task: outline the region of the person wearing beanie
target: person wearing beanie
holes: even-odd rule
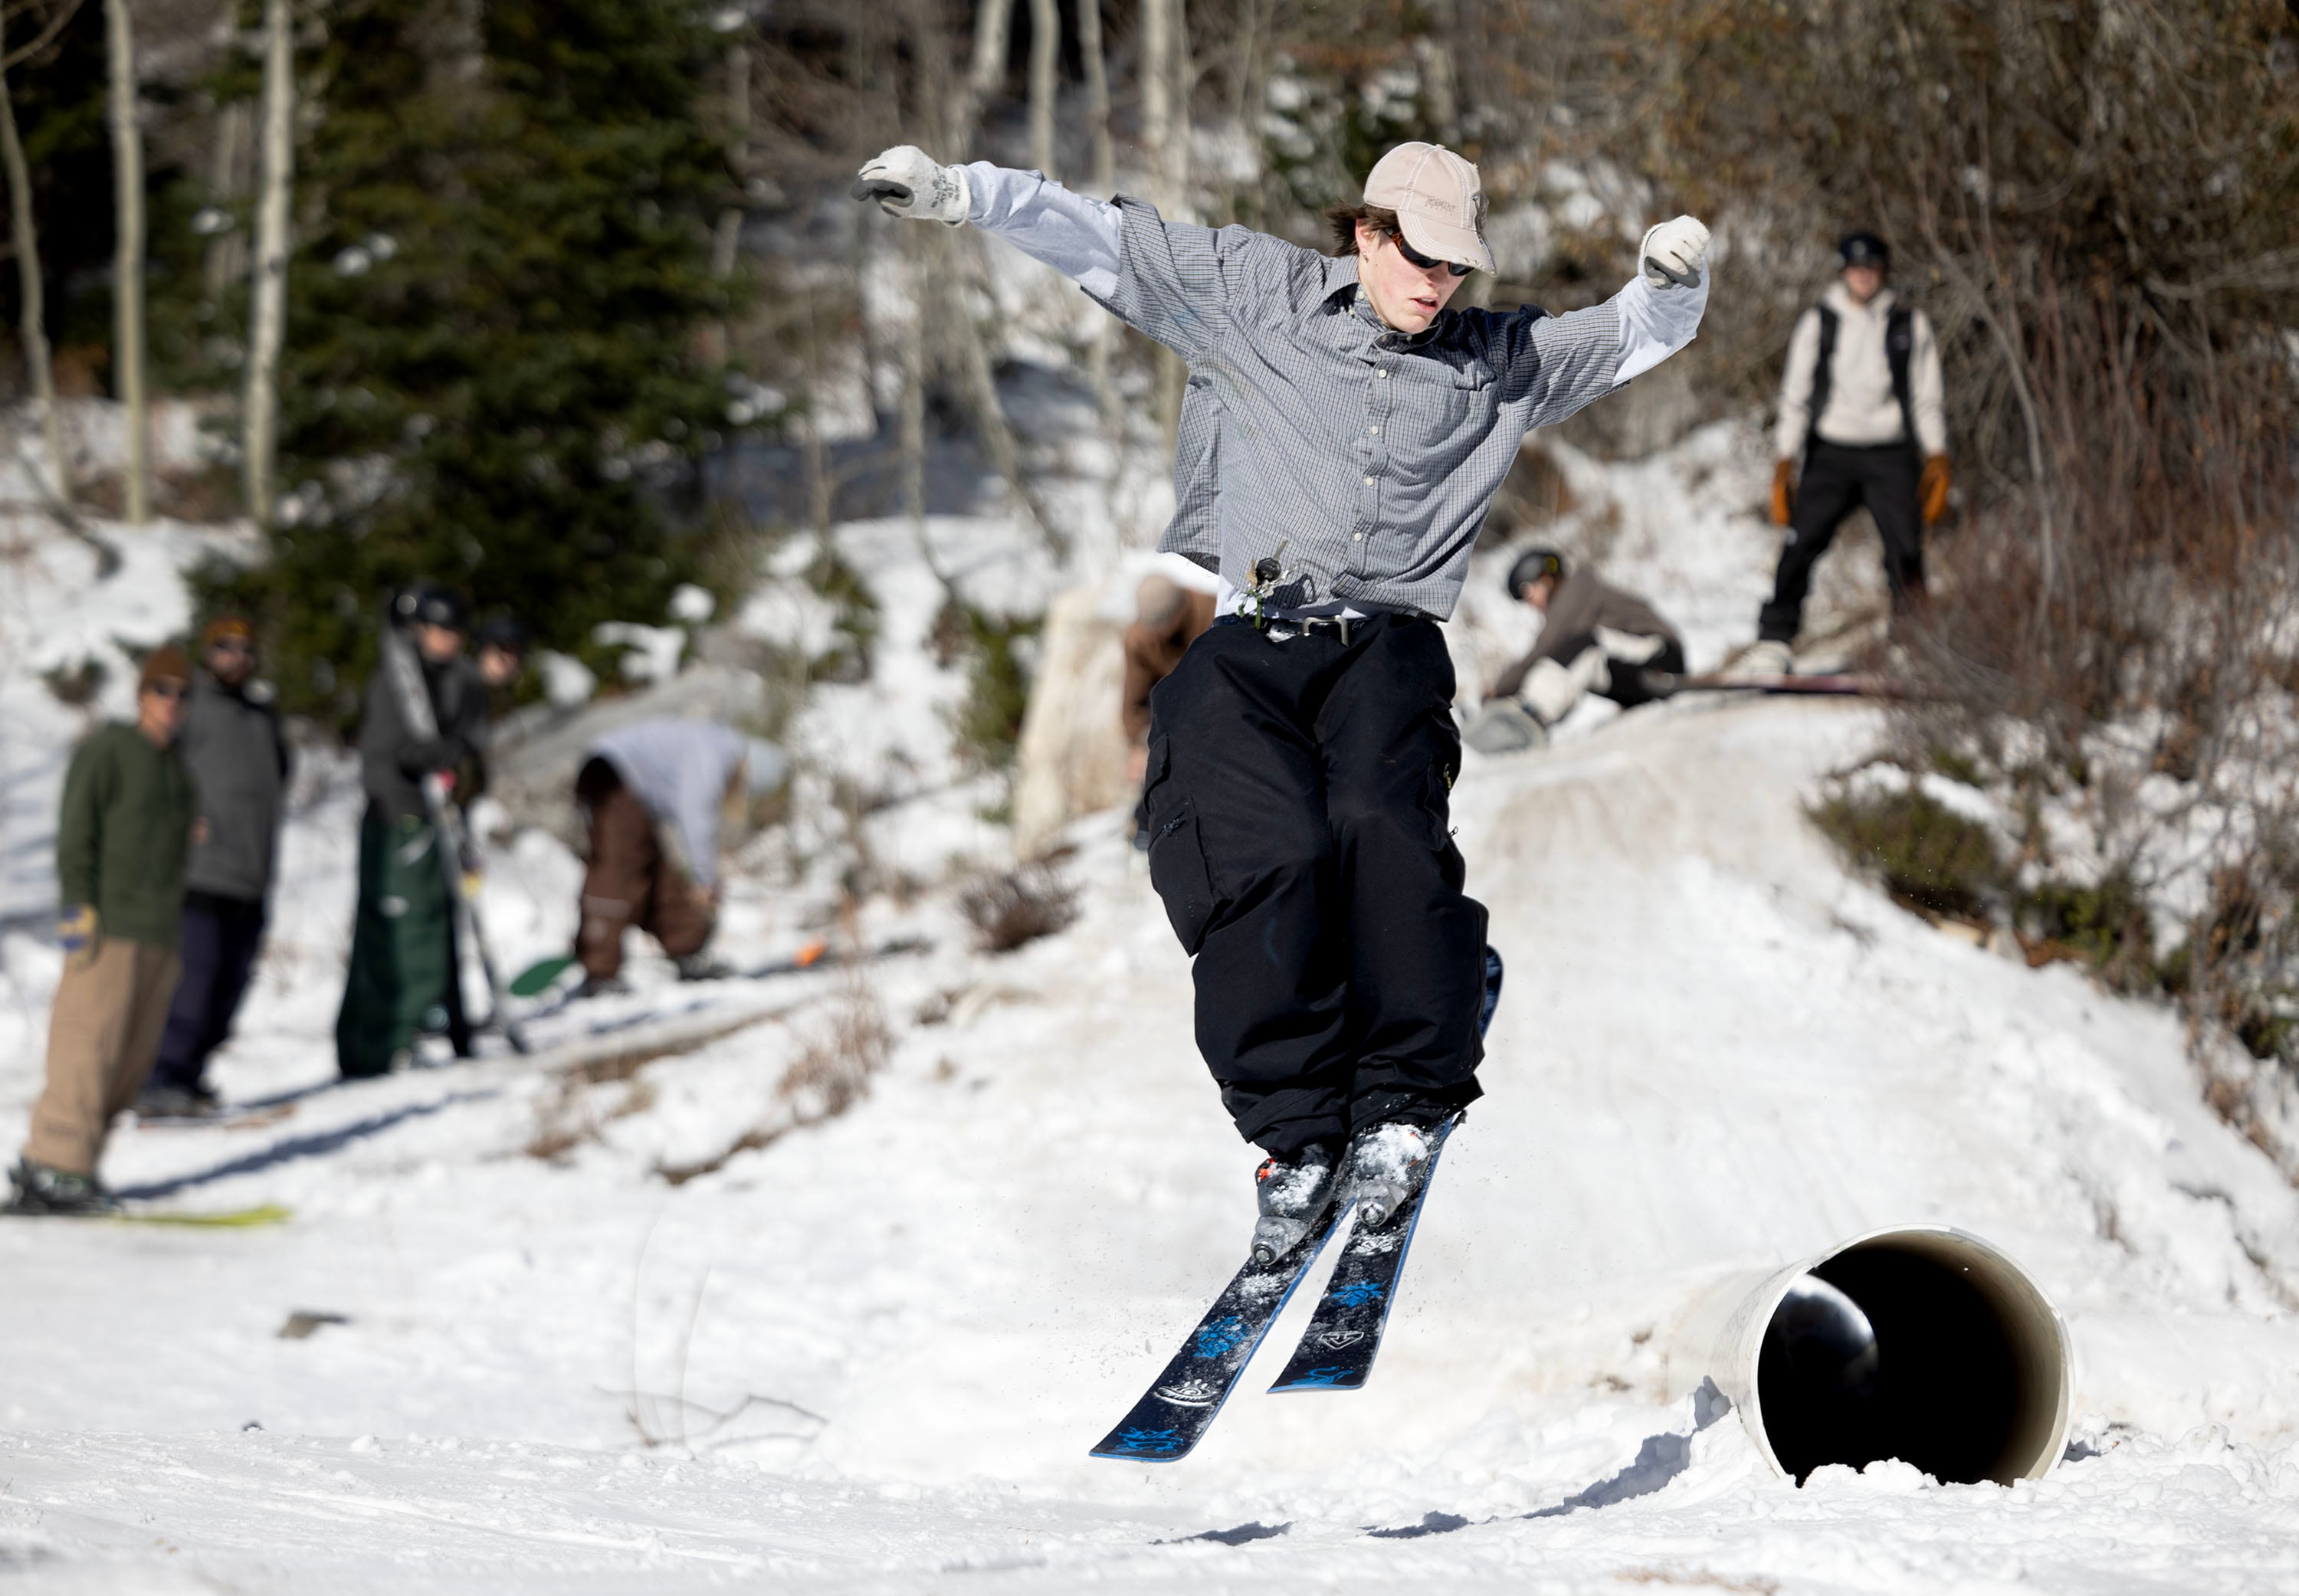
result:
[[[1889,247],[1872,232],[1847,234],[1838,244],[1838,280],[1798,320],[1791,335],[1780,395],[1771,515],[1787,531],[1772,596],[1759,612],[1758,641],[1733,666],[1737,674],[1772,675],[1789,672],[1813,569],[1845,519],[1864,505],[1880,533],[1895,617],[1912,615],[1924,600],[1923,532],[1945,514],[1950,484],[1940,356],[1931,324],[1922,311],[1899,302],[1886,284]]]
[[[154,1070],[136,1108],[142,1118],[198,1117],[213,1112],[218,1097],[204,1078],[208,1057],[228,1036],[263,940],[291,764],[289,748],[269,684],[256,679],[257,653],[253,624],[236,614],[213,619],[202,633],[201,665],[176,748],[195,791],[196,811],[184,898],[180,949],[182,965]]]
[[[585,976],[578,993],[586,997],[620,989],[625,930],[634,927],[655,938],[685,980],[714,979],[732,972],[703,951],[715,930],[721,900],[721,856],[744,840],[755,806],[781,785],[790,771],[788,758],[776,746],[709,722],[651,717],[608,732],[589,747],[577,774],[574,795],[587,833],[587,868],[581,892],[577,956]]]
[[[1591,691],[1628,709],[1655,699],[1645,673],[1681,674],[1685,661],[1681,638],[1649,601],[1583,570],[1573,570],[1555,550],[1535,547],[1516,558],[1506,580],[1509,596],[1543,614],[1543,626],[1533,649],[1504,672],[1487,696],[1484,711],[1465,733],[1465,740],[1489,755],[1545,744],[1548,732]]]
[[[138,674],[136,720],[106,724],[79,745],[67,769],[60,808],[56,850],[60,904],[59,937],[66,959],[51,1011],[43,1090],[33,1109],[29,1138],[11,1175],[10,1212],[77,1216],[115,1209],[97,1170],[111,1123],[135,1099],[153,1065],[178,972],[181,906],[194,815],[193,787],[174,749],[191,685],[192,669],[185,650],[171,642],[149,651]]]
[[[359,891],[345,988],[335,1030],[339,1071],[347,1079],[380,1075],[411,1064],[419,1035],[444,1032],[457,1056],[470,1056],[473,1034],[463,1006],[454,903],[438,850],[451,845],[433,822],[423,785],[444,780],[454,803],[466,807],[485,791],[488,690],[464,648],[469,616],[460,594],[428,585],[408,593],[394,611],[402,632],[386,645],[410,649],[427,707],[428,729],[416,724],[387,664],[379,664],[368,687],[358,740],[367,801],[360,837]]]
[[[1456,682],[1440,624],[1452,613],[1483,517],[1531,428],[1560,422],[1692,341],[1707,300],[1706,227],[1687,215],[1645,233],[1629,283],[1605,302],[1564,315],[1449,305],[1469,272],[1494,270],[1478,169],[1443,145],[1412,141],[1391,149],[1369,171],[1360,203],[1332,211],[1331,256],[1241,227],[1192,227],[1129,197],[1108,203],[988,161],[950,166],[903,145],[867,162],[850,192],[896,217],[981,227],[1068,277],[1118,318],[1176,352],[1216,391],[1217,488],[1208,548],[1175,550],[1218,567],[1217,618],[1151,695],[1144,800],[1150,881],[1194,969],[1197,1041],[1240,1136],[1270,1155],[1257,1172],[1257,1260],[1292,1256],[1340,1204],[1385,1224],[1417,1193],[1444,1126],[1479,1093],[1486,911],[1462,891],[1465,866],[1447,816],[1461,750],[1449,710]]]

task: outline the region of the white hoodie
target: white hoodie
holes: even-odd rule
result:
[[[1896,299],[1888,287],[1862,306],[1840,281],[1830,286],[1822,300],[1839,318],[1828,402],[1814,428],[1809,411],[1821,331],[1818,308],[1808,309],[1797,321],[1790,341],[1780,398],[1775,456],[1791,459],[1800,453],[1810,432],[1832,443],[1857,446],[1886,444],[1905,441],[1906,426],[1893,389],[1885,342],[1888,317]],[[1932,327],[1921,309],[1912,315],[1911,397],[1920,454],[1928,457],[1946,452],[1940,358]]]

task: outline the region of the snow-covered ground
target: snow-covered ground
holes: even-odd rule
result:
[[[2264,1158],[2202,1106],[2173,1018],[1946,938],[1847,879],[1801,815],[1808,794],[1872,741],[1872,712],[1838,703],[1678,704],[1585,722],[1543,756],[1470,763],[1456,795],[1460,841],[1512,972],[1471,1121],[1448,1150],[1375,1378],[1361,1393],[1263,1395],[1308,1310],[1297,1301],[1199,1451],[1163,1468],[1087,1459],[1241,1255],[1256,1156],[1229,1129],[1191,1044],[1189,972],[1114,815],[1077,827],[1078,922],[1006,956],[974,953],[940,871],[992,840],[973,788],[930,780],[867,824],[925,884],[908,902],[872,901],[856,937],[929,936],[926,954],[695,992],[643,959],[634,996],[539,1023],[540,1051],[330,1087],[357,798],[340,759],[309,762],[270,958],[218,1077],[229,1098],[292,1107],[260,1126],[120,1130],[104,1174],[140,1203],[178,1211],[286,1203],[291,1222],[240,1231],[0,1220],[0,1584],[50,1592],[1384,1589],[1849,1592],[2299,1591],[2299,1203]],[[1769,1473],[1735,1417],[1700,1403],[1671,1327],[1705,1284],[1904,1220],[1948,1220],[1993,1239],[2028,1266],[2067,1316],[2079,1354],[2071,1455],[2046,1480],[2013,1486],[1933,1484],[1903,1464],[1822,1471],[1801,1491]],[[1718,513],[1688,530],[1692,481],[1739,467],[1724,436],[1689,444],[1671,482],[1611,476],[1625,507],[1612,546],[1714,658],[1761,574],[1762,549]],[[885,528],[862,527],[886,631],[878,683],[823,699],[796,736],[822,758],[948,690],[919,673],[933,604]],[[54,950],[22,928],[0,940],[0,1154],[13,1151],[37,1083]],[[494,865],[487,906],[511,963],[565,946],[576,866],[534,832]],[[726,951],[741,960],[787,950],[826,905],[762,871],[736,881]],[[891,1035],[886,1065],[844,1113],[805,1126],[785,1076],[879,1026]],[[51,770],[71,721],[11,669],[12,769]],[[0,857],[33,877],[44,824],[29,799],[7,810]],[[1472,665],[1514,617],[1465,614],[1455,642]],[[710,1162],[750,1132],[767,1144],[674,1186],[659,1170]]]

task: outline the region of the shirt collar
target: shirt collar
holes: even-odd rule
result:
[[[1406,335],[1390,328],[1374,310],[1359,278],[1359,259],[1353,254],[1326,260],[1324,280],[1326,300],[1345,294],[1348,310],[1382,338],[1395,339],[1397,348],[1414,348],[1432,339],[1444,327],[1448,312],[1441,312],[1430,327],[1416,334]]]

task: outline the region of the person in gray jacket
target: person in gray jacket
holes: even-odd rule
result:
[[[632,925],[657,938],[683,980],[705,980],[731,973],[702,951],[715,929],[721,898],[720,854],[747,831],[751,804],[783,782],[789,761],[776,746],[708,722],[652,717],[608,732],[592,745],[577,776],[576,795],[588,833],[588,865],[582,890],[577,956],[585,974],[579,994],[587,996],[620,989],[624,933]]]
[[[1527,550],[1513,562],[1506,584],[1510,596],[1542,613],[1545,622],[1534,648],[1502,674],[1487,697],[1482,711],[1465,733],[1465,740],[1483,753],[1498,754],[1546,744],[1548,732],[1591,691],[1629,709],[1657,697],[1647,679],[1647,672],[1673,675],[1685,669],[1682,639],[1647,600],[1585,571],[1569,571],[1562,554],[1549,548]]]
[[[209,1055],[227,1038],[248,984],[268,922],[268,905],[291,766],[290,750],[268,685],[254,679],[257,656],[253,625],[243,616],[226,616],[210,623],[203,636],[203,671],[193,689],[176,749],[193,782],[196,806],[182,912],[181,977],[175,989],[154,1071],[137,1104],[141,1117],[191,1117],[212,1112],[218,1097],[203,1078]]]

